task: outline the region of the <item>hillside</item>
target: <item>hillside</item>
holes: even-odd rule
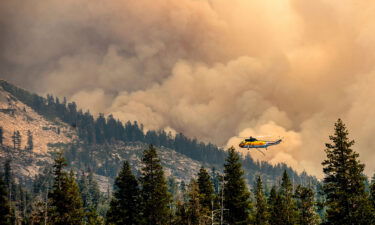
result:
[[[79,141],[76,130],[69,125],[57,119],[49,120],[37,113],[31,108],[6,91],[0,85],[0,126],[3,131],[3,145],[0,152],[0,159],[2,163],[7,159],[12,159],[12,167],[17,177],[25,179],[33,179],[40,171],[53,162],[52,158],[56,151],[64,150],[69,162],[70,166],[81,168],[81,165],[85,162],[86,155],[80,155],[80,158],[73,158],[71,151],[73,146],[77,147],[77,154],[86,154],[87,147],[83,148]],[[93,145],[90,150],[94,152],[91,163],[83,165],[82,167],[89,166],[98,172],[97,178],[107,183],[106,175],[110,176],[105,172],[112,173],[110,178],[115,176],[118,168],[123,160],[129,160],[135,171],[140,170],[140,159],[143,151],[148,146],[144,143],[136,142],[130,143],[119,142],[109,145]],[[160,157],[163,161],[164,168],[167,176],[171,175],[179,180],[183,180],[187,181],[196,174],[202,164],[170,149],[162,148],[158,148]],[[19,131],[21,135],[20,149],[14,148],[12,140],[15,131]],[[31,151],[27,150],[27,132],[31,131],[33,142],[33,148]],[[107,190],[107,184],[101,186],[103,192]],[[110,169],[104,168],[105,164]],[[108,179],[112,182],[112,178]]]
[[[188,182],[197,172],[200,166],[221,170],[226,156],[226,152],[210,143],[206,144],[195,139],[191,139],[181,134],[174,136],[163,131],[143,131],[143,125],[136,122],[128,122],[124,124],[110,115],[106,118],[103,114],[96,118],[89,113],[80,111],[75,103],[68,103],[65,99],[62,101],[50,95],[44,98],[17,87],[5,81],[0,81],[0,119],[4,132],[4,145],[0,153],[1,161],[12,157],[14,170],[18,176],[27,179],[31,179],[43,168],[51,163],[55,152],[63,150],[70,166],[80,170],[92,170],[101,181],[103,192],[116,175],[123,160],[129,160],[135,172],[139,173],[141,153],[150,144],[156,145],[167,175],[174,178],[178,181]],[[304,173],[298,174],[285,164],[271,165],[266,162],[255,162],[248,156],[242,160],[248,184],[252,185],[256,174],[260,174],[266,183],[271,185],[279,182],[282,172],[286,169],[296,184],[304,184],[315,183],[316,179]],[[18,130],[21,134],[21,145],[19,149],[14,148],[12,140],[13,132]],[[31,131],[34,145],[32,151],[27,151],[27,130]]]
[[[20,131],[22,137],[27,137],[27,130],[31,131],[34,137],[34,152],[41,154],[47,153],[48,149],[47,144],[60,142],[65,143],[71,142],[76,136],[74,130],[69,126],[57,120],[53,122],[47,120],[32,109],[7,92],[0,86],[0,115],[1,127],[3,127],[4,133],[4,144],[7,146],[12,146],[12,136],[14,131]],[[21,138],[21,147],[23,150],[26,145],[26,138]]]

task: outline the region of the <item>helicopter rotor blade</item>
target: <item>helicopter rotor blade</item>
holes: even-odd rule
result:
[[[253,137],[257,138],[270,137],[274,137],[271,135],[250,135],[248,136],[238,136],[238,138],[246,138]]]

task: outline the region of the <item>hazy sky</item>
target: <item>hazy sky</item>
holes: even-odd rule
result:
[[[355,150],[359,152],[369,174],[374,173],[375,114],[375,0],[156,0],[152,1],[144,0],[3,0],[0,5],[0,77],[40,94],[52,93],[59,96],[65,96],[94,113],[100,112],[111,113],[123,120],[139,120],[149,129],[166,128],[222,146],[238,145],[239,136],[256,135],[284,136],[284,143],[269,149],[265,157],[256,152],[251,155],[255,158],[272,162],[286,162],[298,169],[320,176],[322,172],[321,162],[325,156],[324,145],[333,130],[333,123],[341,116],[356,141]]]

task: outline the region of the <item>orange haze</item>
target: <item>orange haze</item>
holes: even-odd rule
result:
[[[359,152],[369,175],[374,171],[375,121],[375,1],[365,0],[189,0],[64,0],[4,0],[0,5],[0,26],[2,33],[0,41],[0,75],[4,78],[42,94],[51,93],[67,97],[93,112],[111,113],[123,120],[140,120],[148,129],[167,128],[223,146],[238,145],[239,136],[260,134],[265,135],[284,136],[284,143],[270,149],[266,157],[254,152],[253,157],[274,163],[286,162],[298,169],[320,176],[322,172],[320,163],[324,157],[324,145],[333,129],[333,124],[338,117],[342,117],[356,142],[355,149]]]

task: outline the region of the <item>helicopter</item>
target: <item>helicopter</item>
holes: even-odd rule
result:
[[[264,148],[267,150],[268,147],[271,146],[280,144],[282,141],[282,139],[280,138],[274,141],[259,140],[251,136],[247,138],[240,142],[239,147],[243,148],[247,148],[249,151],[251,147],[256,149],[264,155],[265,155],[264,152],[261,151],[260,148]]]

